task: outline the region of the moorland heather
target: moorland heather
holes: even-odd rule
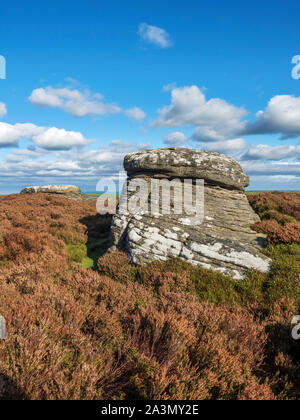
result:
[[[272,228],[268,230],[270,244],[266,252],[274,260],[270,274],[250,271],[243,282],[175,259],[164,262],[155,262],[139,267],[132,265],[125,254],[119,252],[102,256],[111,218],[96,216],[95,201],[75,202],[58,197],[37,194],[30,197],[16,195],[0,197],[0,312],[7,320],[7,339],[0,343],[0,399],[247,399],[300,399],[300,344],[291,338],[291,320],[300,310],[300,246],[297,242],[272,240]],[[283,228],[290,223],[298,224],[297,197],[274,194],[250,197],[250,202],[258,212],[270,211],[265,220],[271,220]],[[296,219],[281,224],[270,210],[276,210],[280,215]],[[90,268],[85,268],[87,260],[91,260]]]

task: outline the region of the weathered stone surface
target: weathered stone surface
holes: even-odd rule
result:
[[[111,251],[118,249],[127,252],[133,263],[141,264],[154,260],[166,260],[172,257],[179,257],[193,264],[216,270],[239,279],[244,277],[248,269],[252,268],[266,273],[269,269],[271,261],[261,252],[265,242],[265,236],[254,232],[250,226],[260,220],[250,206],[243,190],[249,179],[243,172],[239,164],[231,158],[218,154],[185,149],[170,149],[140,152],[126,156],[124,165],[130,177],[128,182],[136,178],[143,178],[148,183],[148,193],[146,202],[150,203],[152,183],[154,178],[166,177],[171,179],[175,177],[186,178],[196,178],[201,177],[205,179],[204,195],[204,203],[205,215],[203,223],[198,225],[194,223],[193,219],[177,214],[153,214],[142,207],[135,215],[119,207],[113,219],[111,231]],[[173,195],[173,204],[177,200]],[[162,211],[164,204],[160,202]],[[194,194],[197,187],[193,186]]]
[[[70,199],[81,199],[81,189],[78,187],[70,185],[50,185],[48,186],[38,186],[28,187],[24,189],[19,193],[23,195],[26,194],[42,193],[53,194],[63,196]]]
[[[232,158],[221,154],[184,148],[166,148],[164,149],[148,150],[130,154],[125,157],[124,163],[124,167],[129,176],[139,174],[147,174],[154,177],[163,177],[172,178],[172,177],[204,179],[207,184],[227,186],[226,187],[243,191],[249,184],[249,178],[243,171],[239,163]]]

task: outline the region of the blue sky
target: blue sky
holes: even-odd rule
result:
[[[169,145],[197,148],[229,154],[238,159],[251,178],[251,189],[277,189],[300,190],[300,79],[292,78],[292,69],[297,77],[297,61],[292,65],[292,58],[300,54],[299,4],[295,1],[216,1],[212,2],[167,0],[146,2],[105,0],[54,1],[13,1],[0,4],[0,54],[6,58],[6,79],[0,79],[0,193],[18,192],[24,186],[58,183],[79,185],[86,191],[94,191],[97,181],[103,176],[113,176],[121,169],[124,154],[145,148],[165,147]]]

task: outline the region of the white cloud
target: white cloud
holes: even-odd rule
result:
[[[46,150],[41,149],[37,150],[23,149],[14,149],[11,153],[5,156],[5,160],[12,163],[15,162],[21,162],[27,159],[35,159],[44,156],[48,153]]]
[[[158,118],[151,126],[158,127],[181,127],[167,135],[164,139],[165,144],[177,146],[185,145],[190,139],[180,130],[187,126],[195,127],[193,138],[201,149],[230,154],[241,160],[242,165],[251,178],[259,183],[263,179],[271,182],[289,182],[296,185],[300,178],[300,145],[272,146],[265,144],[249,146],[241,136],[256,134],[281,134],[283,138],[294,137],[300,134],[300,98],[287,95],[276,96],[271,99],[264,111],[259,111],[254,122],[244,121],[248,111],[217,98],[207,99],[202,90],[196,86],[189,86],[178,88],[171,84],[166,90],[171,91],[172,102],[158,111]],[[65,180],[69,183],[77,183],[84,180],[84,184],[98,180],[100,176],[115,176],[117,172],[123,168],[123,159],[125,154],[139,150],[151,148],[151,144],[128,143],[118,140],[113,140],[110,145],[96,150],[77,149],[91,143],[81,133],[53,127],[40,127],[33,124],[8,124],[0,121],[0,147],[16,146],[22,137],[28,138],[35,146],[29,150],[10,150],[5,162],[0,162],[0,179],[6,177],[17,180],[28,179],[35,179],[37,184],[54,183]],[[33,91],[30,100],[38,106],[58,107],[75,116],[94,115],[103,115],[108,113],[121,112],[137,121],[145,119],[146,115],[142,109],[135,107],[123,111],[114,104],[105,104],[101,95],[71,88],[56,89],[50,87]],[[6,108],[4,103],[2,113]]]
[[[15,145],[18,143],[20,136],[19,131],[15,128],[16,127],[6,123],[0,122],[0,147],[4,147],[8,146]]]
[[[32,137],[32,141],[38,146],[48,150],[66,150],[75,147],[82,147],[92,142],[84,138],[80,132],[67,131],[64,129],[59,129],[55,127],[47,129],[41,133],[36,135]]]
[[[289,95],[277,95],[270,100],[265,110],[257,112],[255,123],[248,123],[243,134],[281,134],[283,139],[300,136],[300,97],[297,97]]]
[[[77,149],[58,151],[45,150],[38,148],[36,150],[20,149],[14,149],[5,157],[5,161],[0,162],[0,185],[2,179],[6,179],[6,184],[11,181],[15,184],[26,185],[58,184],[63,183],[83,185],[84,189],[90,188],[90,191],[95,190],[97,183],[101,177],[114,177],[117,179],[119,171],[123,171],[123,163],[124,155],[128,153],[147,148],[148,145],[133,143],[127,143],[120,141],[113,141],[111,146],[103,146],[102,148],[91,150],[77,150]]]
[[[300,176],[294,175],[251,175],[251,189],[256,191],[257,190],[280,190],[297,191],[299,190]]]
[[[123,161],[125,153],[130,153],[146,146],[135,143],[130,144],[119,141],[113,141],[111,146],[104,147],[100,149],[90,150],[78,150],[76,149],[57,152],[53,151],[45,151],[38,148],[34,151],[23,150],[21,149],[12,150],[6,157],[6,162],[0,162],[0,181],[5,178],[5,184],[10,183],[24,185],[39,185],[55,183],[65,183],[69,184],[82,185],[85,190],[94,191],[98,181],[102,176],[115,177],[123,168]],[[282,161],[277,163],[265,161],[248,160],[240,162],[244,169],[251,177],[252,183],[256,183],[256,187],[264,185],[264,189],[269,189],[276,188],[276,183],[282,182],[290,185],[289,189],[299,189],[300,171],[300,162],[296,162]],[[211,145],[211,143],[206,143],[206,146]],[[18,158],[22,156],[21,160]]]
[[[155,127],[178,127],[191,126],[195,127],[194,138],[200,142],[212,142],[223,141],[237,138],[245,135],[268,134],[281,134],[281,138],[285,139],[300,136],[300,97],[288,95],[278,95],[271,98],[265,110],[256,113],[256,118],[254,122],[247,121],[243,118],[249,113],[242,107],[237,107],[229,103],[222,99],[214,98],[207,100],[202,90],[195,86],[185,86],[187,87],[174,88],[170,87],[171,91],[171,104],[158,110],[159,118],[151,124]],[[167,86],[165,90],[169,90]]]
[[[247,142],[243,139],[241,138],[238,138],[234,139],[222,141],[210,142],[198,142],[198,147],[199,147],[204,150],[213,152],[226,153],[231,153],[238,152],[242,150],[245,150],[248,146]]]
[[[167,127],[192,126],[196,127],[194,137],[199,141],[215,141],[231,139],[238,136],[238,133],[244,129],[245,123],[241,120],[247,113],[246,109],[236,107],[221,99],[215,98],[207,101],[205,96],[201,90],[196,86],[176,88],[171,91],[172,100],[170,105],[158,110],[159,118],[153,124],[154,127]]]
[[[0,147],[16,146],[21,138],[26,137],[42,148],[50,150],[66,150],[75,147],[83,146],[88,144],[92,141],[84,138],[82,134],[78,132],[68,131],[54,127],[49,128],[45,127],[39,127],[33,124],[28,123],[11,125],[6,123],[0,122]]]
[[[7,113],[7,111],[6,104],[1,102],[0,103],[0,118],[4,117]]]
[[[139,34],[141,39],[145,42],[153,44],[162,48],[168,48],[172,46],[172,42],[170,36],[166,30],[165,29],[150,25],[145,23],[141,23],[139,26],[138,34]]]
[[[277,182],[283,183],[281,182],[288,183],[289,183],[296,180],[300,181],[300,177],[298,177],[294,175],[272,175],[268,177],[270,178],[269,179],[274,182],[274,181]]]
[[[36,124],[28,123],[18,123],[13,126],[19,133],[19,138],[23,137],[27,137],[30,138],[43,132],[45,129],[44,127],[40,127],[35,125]]]
[[[48,86],[49,87],[36,89],[32,92],[28,100],[33,104],[40,107],[58,107],[75,117],[83,117],[87,115],[94,116],[100,116],[110,114],[121,113],[121,108],[114,104],[103,103],[103,96],[99,94],[93,94],[87,90],[83,92],[76,89],[67,88],[55,88]]]
[[[133,108],[126,110],[125,113],[128,117],[134,119],[138,121],[140,121],[146,118],[146,114],[144,111],[137,107],[133,107]]]
[[[272,146],[264,144],[260,144],[250,148],[247,152],[243,158],[246,160],[248,159],[261,160],[263,159],[276,161],[284,159],[295,158],[300,159],[300,145],[296,146],[292,145],[276,146]]]
[[[25,136],[27,137],[31,137],[34,135],[39,133],[43,129],[32,124],[17,124],[13,125],[6,123],[0,122],[0,147],[4,147],[16,145],[21,138]]]
[[[49,87],[45,88],[43,88],[35,89],[31,94],[29,98],[30,102],[35,105],[41,107],[59,107],[63,105],[63,101],[62,100],[59,96],[56,90],[53,89]]]
[[[164,143],[171,146],[180,146],[185,145],[188,139],[183,132],[173,132],[166,136],[164,140]]]
[[[264,176],[271,175],[300,176],[300,162],[296,162],[286,161],[274,162],[257,160],[243,160],[240,162],[245,172],[251,176],[255,175],[259,175]]]

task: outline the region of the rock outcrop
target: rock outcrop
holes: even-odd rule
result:
[[[78,187],[70,185],[51,185],[47,186],[36,186],[24,188],[20,193],[21,195],[28,194],[42,193],[58,195],[67,198],[75,200],[80,200],[82,197],[81,189]]]
[[[147,185],[144,200],[138,211],[132,212],[127,205],[135,192],[133,187],[121,203],[113,220],[111,231],[111,251],[118,249],[127,252],[133,263],[141,264],[154,260],[165,260],[172,257],[179,257],[193,264],[216,270],[239,279],[244,277],[248,269],[252,268],[264,272],[269,270],[271,261],[261,252],[265,242],[265,236],[253,231],[250,226],[259,221],[259,216],[251,209],[244,191],[245,187],[249,185],[249,178],[234,159],[221,154],[181,148],[166,148],[168,149],[148,150],[125,156],[124,165],[128,175],[127,185],[138,185],[142,182]],[[193,180],[191,186],[194,202],[199,191],[197,186],[200,178],[204,180],[204,212],[201,220],[184,213],[180,214],[174,210],[182,198],[176,185],[183,187],[186,179]],[[174,189],[171,188],[171,212],[166,211],[166,192],[162,189],[158,198],[158,212],[152,212],[153,195],[157,190],[155,186],[162,179],[172,180]]]

